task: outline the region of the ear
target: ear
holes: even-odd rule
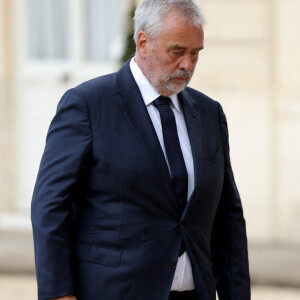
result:
[[[149,46],[150,40],[147,34],[143,31],[139,32],[136,45],[137,51],[137,52],[141,58],[145,58],[149,49]]]

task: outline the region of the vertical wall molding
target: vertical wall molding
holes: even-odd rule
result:
[[[11,1],[0,0],[0,44],[1,48],[0,57],[0,133],[0,188],[1,192],[0,199],[0,211],[9,210],[13,208],[13,178],[14,174],[13,159],[13,147],[12,143],[13,139],[12,112],[13,105],[12,104],[12,88],[11,90],[13,72],[12,55],[13,55],[12,42],[12,22],[12,10]]]
[[[270,154],[269,159],[270,181],[270,204],[271,222],[270,226],[271,230],[271,241],[274,243],[278,242],[278,226],[280,226],[280,211],[279,186],[278,165],[279,161],[278,152],[279,147],[278,143],[279,119],[277,109],[279,80],[278,79],[278,47],[277,43],[278,29],[278,0],[269,0],[269,45],[268,54],[269,76],[269,85],[268,89],[269,105],[270,130],[269,135]]]

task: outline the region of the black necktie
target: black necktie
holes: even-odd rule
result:
[[[159,96],[154,102],[155,107],[157,108],[160,114],[163,134],[164,144],[171,173],[172,183],[175,193],[180,211],[181,215],[182,214],[187,202],[187,195],[188,177],[186,168],[183,156],[181,149],[177,131],[176,123],[174,113],[170,107],[171,99],[167,97]]]

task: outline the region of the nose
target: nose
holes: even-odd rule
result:
[[[179,65],[179,69],[186,71],[193,71],[194,67],[194,64],[190,55],[188,54],[187,54],[183,56],[181,61]]]

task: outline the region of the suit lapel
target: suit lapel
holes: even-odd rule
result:
[[[128,61],[123,68],[119,72],[117,82],[118,89],[117,93],[122,97],[122,101],[119,103],[122,111],[125,117],[131,126],[149,158],[152,161],[154,168],[160,177],[178,212],[179,212],[173,189],[170,175],[166,161],[153,125],[137,85],[130,70]]]
[[[182,107],[187,128],[190,141],[193,159],[194,167],[194,190],[191,195],[186,208],[183,214],[182,218],[184,218],[188,212],[189,209],[192,205],[196,198],[197,192],[201,184],[201,176],[203,175],[201,172],[202,159],[204,154],[205,145],[203,144],[205,143],[203,127],[202,125],[201,114],[194,99],[190,95],[186,89],[179,94],[179,99]]]

